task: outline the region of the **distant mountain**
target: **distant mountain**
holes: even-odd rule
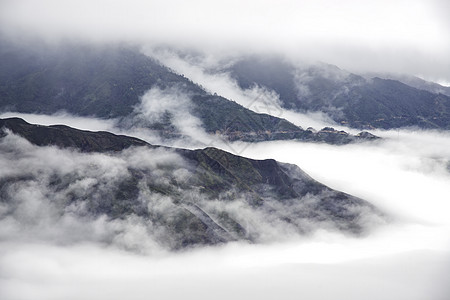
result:
[[[425,90],[412,87],[395,80],[376,78],[366,79],[361,76],[350,73],[331,65],[319,64],[302,67],[297,67],[278,57],[249,57],[239,61],[227,69],[236,80],[240,87],[244,89],[257,85],[273,90],[278,93],[283,106],[288,109],[304,112],[309,111],[321,111],[326,113],[336,122],[357,128],[382,128],[386,129],[410,126],[418,126],[422,128],[433,128],[450,129],[450,97],[443,94],[438,94],[428,91],[433,89],[429,87]],[[424,87],[416,82],[417,87]]]
[[[25,113],[37,113],[50,114],[63,110],[76,115],[106,118],[121,118],[121,126],[143,126],[159,131],[162,135],[175,136],[180,132],[173,123],[173,112],[162,113],[158,121],[154,118],[142,120],[142,117],[136,117],[141,98],[149,89],[156,88],[163,91],[175,88],[190,98],[190,105],[177,107],[174,109],[184,110],[201,121],[206,132],[220,134],[229,140],[259,141],[285,139],[294,139],[342,144],[373,137],[366,133],[355,137],[342,132],[326,130],[326,134],[318,134],[305,130],[283,119],[264,114],[259,114],[223,97],[207,92],[184,76],[176,74],[166,67],[141,53],[137,48],[116,45],[102,46],[63,45],[56,47],[35,46],[31,49],[6,43],[0,50],[0,109]]]
[[[368,218],[383,219],[383,214],[368,202],[344,193],[336,191],[314,180],[296,166],[271,160],[254,160],[234,155],[215,148],[188,150],[154,146],[138,139],[101,132],[83,131],[60,125],[50,126],[32,125],[19,118],[0,119],[1,136],[0,141],[0,151],[8,151],[10,156],[17,143],[8,140],[9,134],[13,133],[40,147],[55,146],[73,151],[70,160],[76,155],[85,155],[84,160],[97,152],[104,154],[94,161],[104,162],[109,158],[127,167],[124,176],[111,177],[104,183],[92,176],[98,167],[88,164],[86,172],[81,165],[73,170],[66,168],[57,172],[48,167],[43,170],[31,170],[25,175],[17,176],[15,172],[0,174],[0,189],[2,206],[13,212],[16,208],[14,192],[23,184],[29,186],[35,183],[46,189],[48,196],[60,210],[61,214],[74,213],[73,207],[78,207],[75,213],[86,218],[94,219],[103,216],[111,220],[133,217],[142,219],[144,223],[149,224],[147,229],[162,245],[171,249],[179,249],[193,245],[214,244],[237,240],[256,242],[264,241],[262,223],[269,222],[267,226],[280,226],[298,234],[307,233],[316,228],[332,228],[358,234],[368,229]],[[74,186],[82,182],[90,182],[94,180],[97,184],[74,190]],[[256,228],[249,225],[255,216],[263,219]],[[144,163],[135,162],[140,157]],[[153,201],[158,198],[158,207]],[[15,148],[19,153],[22,148]],[[18,153],[18,157],[25,155]]]
[[[378,77],[384,79],[388,79],[395,80],[417,89],[428,91],[434,94],[443,94],[450,97],[450,87],[441,85],[437,83],[425,80],[418,77],[403,74],[385,73],[370,73],[364,75],[371,77],[369,78]]]

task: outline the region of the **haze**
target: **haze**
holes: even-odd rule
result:
[[[18,190],[23,210],[11,217],[7,205],[0,204],[0,298],[7,300],[38,299],[255,299],[446,300],[450,292],[447,281],[450,275],[450,223],[448,219],[450,187],[450,137],[447,132],[408,130],[372,132],[383,137],[383,141],[343,146],[299,142],[231,143],[205,133],[198,119],[188,114],[190,99],[174,88],[163,90],[155,89],[148,90],[134,110],[139,118],[156,118],[166,109],[174,114],[177,127],[187,136],[183,140],[165,141],[143,128],[118,128],[117,120],[103,120],[69,115],[63,112],[51,116],[1,112],[0,117],[19,116],[30,122],[45,124],[63,124],[89,130],[105,130],[139,137],[151,143],[190,148],[213,146],[252,158],[274,158],[280,161],[296,164],[316,179],[331,187],[365,199],[379,207],[391,218],[389,223],[375,228],[368,235],[356,238],[332,231],[318,230],[309,236],[292,238],[282,242],[270,238],[278,234],[277,228],[266,226],[257,230],[270,230],[269,238],[259,245],[236,243],[175,253],[156,247],[140,223],[121,220],[111,223],[101,219],[90,223],[72,216],[62,218],[51,210],[51,202],[42,185],[36,184]],[[33,47],[33,41],[55,44],[67,41],[97,44],[122,42],[142,45],[145,53],[154,55],[173,69],[205,87],[246,106],[251,104],[256,95],[268,106],[250,108],[285,118],[304,127],[336,126],[320,113],[306,115],[279,109],[276,94],[262,89],[242,90],[225,74],[209,74],[206,67],[240,55],[278,53],[299,61],[324,61],[354,72],[390,72],[407,73],[450,85],[450,6],[448,1],[405,0],[395,1],[336,1],[330,0],[308,1],[243,1],[170,0],[166,1],[4,0],[0,2],[0,31],[2,36]],[[19,141],[0,143],[4,150],[0,160],[0,172],[15,172],[25,176],[28,168],[45,177],[45,170],[53,168],[76,172],[99,164],[93,177],[102,179],[105,186],[113,185],[110,167],[120,175],[126,159],[132,158],[133,164],[150,168],[155,161],[147,152],[124,152],[113,157],[102,154],[85,155],[52,147],[37,149],[16,137],[8,137]],[[193,50],[201,53],[202,64],[195,65],[175,54],[174,50]],[[160,160],[178,161],[173,157],[152,153]],[[123,234],[108,243],[118,232]],[[341,128],[353,133],[355,129]],[[238,207],[237,213],[246,213]]]
[[[261,245],[233,243],[223,247],[212,247],[175,254],[159,249],[143,232],[141,222],[134,220],[127,220],[110,223],[101,220],[91,223],[75,219],[57,218],[43,206],[33,201],[25,207],[28,214],[39,208],[39,215],[44,217],[33,231],[4,219],[3,224],[0,258],[0,286],[4,299],[123,299],[146,299],[150,296],[160,299],[211,299],[271,299],[275,298],[296,299],[300,296],[310,299],[321,299],[445,300],[449,292],[446,280],[450,274],[450,225],[448,218],[450,186],[449,159],[450,139],[447,133],[399,130],[376,133],[386,139],[381,142],[342,146],[294,142],[269,142],[257,144],[227,143],[211,140],[213,145],[229,151],[238,150],[245,156],[256,158],[272,157],[284,162],[296,163],[315,178],[332,187],[355,195],[370,201],[391,216],[392,221],[383,226],[376,227],[366,236],[357,238],[326,230],[318,230],[312,235],[280,242],[271,238]],[[27,146],[29,154],[20,156],[24,164],[33,156],[51,157],[54,167],[70,170],[66,163],[78,158],[81,162],[70,162],[80,172],[82,164],[92,165],[97,154],[89,158],[70,153],[64,164],[58,163],[65,154],[52,148],[36,151]],[[112,123],[67,116],[68,123],[108,126]],[[61,117],[20,115],[29,120],[40,120],[48,124],[61,121]],[[135,153],[127,151],[124,155],[142,157],[132,161],[141,165],[143,160],[152,163],[142,151]],[[107,168],[109,159],[117,166],[116,158],[103,157],[100,164]],[[112,244],[104,245],[105,238],[121,232]],[[276,236],[278,228],[263,226],[272,236]],[[47,167],[43,158],[35,164]],[[6,157],[4,165],[16,162]],[[97,172],[106,175],[110,173],[101,170]],[[141,254],[122,249],[133,249]],[[33,238],[23,238],[31,234]]]
[[[135,43],[149,43],[153,45],[168,45],[179,48],[192,48],[203,52],[227,55],[233,53],[278,52],[303,60],[317,60],[331,63],[352,71],[393,72],[408,73],[446,84],[450,83],[450,40],[448,15],[449,9],[447,1],[406,0],[394,1],[334,1],[330,0],[310,1],[210,1],[198,0],[186,2],[177,0],[163,1],[144,1],[140,0],[120,1],[100,1],[72,0],[67,1],[45,0],[41,1],[23,0],[7,0],[0,3],[0,25],[2,33],[21,39],[33,37],[54,43],[62,40],[77,39],[95,43],[125,41]]]

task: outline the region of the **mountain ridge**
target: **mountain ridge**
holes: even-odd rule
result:
[[[450,129],[450,97],[443,94],[435,94],[426,90],[412,87],[397,80],[374,77],[369,79],[340,69],[336,66],[325,64],[312,65],[304,67],[297,67],[282,58],[275,57],[248,57],[239,61],[227,69],[241,88],[245,89],[255,85],[267,88],[279,94],[281,102],[284,108],[302,112],[319,111],[327,113],[335,122],[360,129],[373,129],[377,128],[388,129],[415,126],[422,128],[431,128]]]
[[[147,119],[141,123],[137,107],[146,92],[155,88],[165,91],[175,87],[190,99],[192,108],[180,106],[172,108],[186,110],[201,121],[203,129],[210,134],[220,133],[226,140],[259,141],[292,139],[342,144],[368,139],[367,134],[356,136],[328,131],[326,135],[317,135],[301,128],[284,119],[265,114],[259,114],[223,97],[209,93],[187,78],[173,72],[157,61],[143,54],[135,47],[123,45],[96,46],[70,45],[62,45],[55,48],[44,47],[35,51],[9,45],[0,51],[0,109],[26,113],[39,113],[50,114],[63,110],[76,115],[85,116],[94,116],[102,118],[118,118],[123,120],[117,124],[124,126],[141,126],[149,128],[169,137],[178,135],[180,129],[172,124],[173,112],[165,111],[158,119]]]
[[[113,185],[107,189],[94,186],[86,190],[79,190],[75,196],[70,191],[75,182],[86,181],[80,171],[64,173],[64,176],[53,174],[45,180],[51,193],[64,193],[54,199],[66,199],[59,205],[82,206],[83,214],[94,218],[104,215],[113,220],[135,216],[156,226],[163,234],[159,242],[172,250],[207,244],[212,245],[238,240],[261,242],[261,229],[249,227],[234,210],[235,205],[243,206],[250,216],[266,215],[270,220],[300,234],[305,234],[315,229],[308,224],[313,223],[320,227],[331,228],[359,235],[367,230],[366,218],[385,219],[384,214],[373,205],[361,199],[332,189],[314,180],[296,166],[271,160],[255,160],[242,157],[211,147],[197,150],[175,149],[151,145],[135,138],[99,132],[82,131],[64,126],[41,126],[29,124],[18,118],[0,119],[0,127],[24,138],[40,147],[51,146],[78,151],[84,155],[103,153],[102,160],[122,158],[124,164],[132,157],[151,161],[152,167],[146,167],[137,161],[131,166],[126,168],[126,175],[117,179]],[[11,187],[35,180],[42,182],[35,174],[25,177],[0,177],[0,190],[7,194]],[[155,197],[162,200],[168,211],[162,214],[149,206]],[[0,151],[7,141],[8,131],[0,136]],[[5,196],[2,201],[9,205],[13,205],[15,198]],[[168,162],[161,161],[156,157],[166,157],[175,156]]]

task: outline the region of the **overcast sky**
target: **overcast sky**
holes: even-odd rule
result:
[[[295,1],[291,0],[229,0],[225,1],[195,0],[188,1],[176,0],[155,1],[133,0],[122,1],[102,0],[40,0],[2,0],[0,6],[0,26],[4,32],[18,36],[30,33],[52,40],[63,38],[79,38],[94,41],[123,40],[171,44],[177,46],[192,46],[222,54],[228,54],[234,51],[278,51],[303,58],[329,62],[351,70],[390,71],[407,72],[437,81],[450,83],[450,6],[446,0],[380,0],[376,1],[334,0]]]

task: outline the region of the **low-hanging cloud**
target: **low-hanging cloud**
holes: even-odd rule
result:
[[[37,245],[28,245],[27,251],[18,250],[2,257],[2,283],[8,283],[2,287],[2,299],[81,299],[93,298],[100,299],[146,299],[153,297],[160,299],[210,299],[213,294],[216,299],[242,298],[251,299],[273,299],[281,296],[285,299],[296,299],[300,296],[315,300],[343,298],[353,300],[361,299],[412,300],[430,299],[437,300],[445,300],[448,295],[445,280],[448,275],[448,256],[416,252],[370,260],[363,260],[351,263],[317,264],[312,263],[276,264],[264,264],[265,259],[279,255],[283,249],[272,248],[262,249],[242,248],[238,249],[231,247],[214,253],[208,250],[181,256],[164,258],[157,260],[129,255],[115,251],[95,248],[88,245],[65,248]],[[254,262],[259,259],[255,267],[241,262]]]
[[[225,57],[196,53],[193,55],[186,54],[180,55],[174,49],[162,48],[144,47],[142,51],[147,55],[158,60],[178,73],[183,74],[206,89],[209,93],[216,93],[231,100],[235,101],[243,106],[260,113],[268,113],[277,116],[280,112],[280,102],[279,95],[275,92],[259,86],[254,86],[250,89],[244,90],[240,89],[236,81],[231,78],[229,73],[224,69],[240,58],[232,57]]]
[[[333,219],[324,211],[315,210],[317,203],[328,196],[329,190],[325,190],[320,194],[306,194],[300,199],[286,199],[282,201],[273,197],[269,186],[253,186],[266,192],[258,194],[264,201],[255,207],[247,194],[236,189],[225,190],[213,199],[199,190],[204,184],[195,173],[197,167],[194,162],[187,161],[175,152],[164,147],[154,148],[143,147],[131,148],[115,154],[91,153],[80,153],[73,150],[34,146],[24,139],[10,133],[0,140],[0,150],[3,154],[0,160],[1,202],[1,225],[0,236],[7,241],[20,240],[42,242],[59,245],[70,245],[85,242],[90,242],[110,245],[143,253],[150,253],[179,248],[197,232],[180,219],[191,220],[193,215],[217,229],[220,237],[222,230],[210,218],[230,230],[222,233],[232,237],[224,240],[244,240],[268,243],[285,240],[313,232],[318,228],[334,231],[338,229],[350,230],[355,226],[363,231],[384,223],[384,219],[369,207],[349,204],[348,210],[349,218],[358,217],[357,221]],[[296,176],[296,170],[292,169],[290,176]],[[200,187],[196,182],[200,180]]]
[[[268,206],[269,214],[262,210],[254,211],[239,197],[230,202],[204,200],[194,191],[188,191],[191,203],[198,205],[212,215],[219,210],[240,221],[263,245],[232,243],[225,247],[205,248],[172,255],[161,242],[168,234],[139,216],[131,216],[121,219],[111,219],[104,216],[93,218],[86,214],[83,205],[69,205],[61,215],[61,207],[54,203],[64,203],[64,193],[57,193],[48,182],[54,173],[63,178],[69,174],[79,176],[65,189],[80,197],[95,185],[99,191],[107,191],[117,184],[119,179],[128,176],[129,168],[153,170],[166,163],[177,166],[169,175],[185,180],[190,166],[175,153],[144,148],[130,149],[120,154],[84,154],[52,147],[37,147],[14,135],[9,135],[2,140],[1,178],[22,178],[17,184],[8,186],[7,194],[16,196],[17,206],[12,207],[2,202],[1,215],[0,288],[5,299],[26,299],[32,295],[36,299],[78,298],[119,299],[126,295],[131,299],[143,299],[152,296],[164,299],[174,299],[178,297],[209,299],[212,293],[221,292],[218,298],[241,297],[267,299],[284,294],[286,299],[297,298],[299,294],[312,299],[327,299],[338,296],[357,300],[363,295],[368,299],[423,299],[444,300],[448,292],[444,281],[449,275],[449,224],[446,214],[449,177],[448,164],[450,159],[448,135],[437,132],[379,131],[387,140],[373,144],[338,146],[292,142],[270,142],[250,145],[242,154],[256,158],[275,157],[282,161],[299,164],[315,178],[331,186],[367,199],[397,217],[398,221],[373,231],[367,236],[356,238],[329,229],[325,224],[311,235],[299,237],[290,225],[277,221],[273,212],[289,217],[290,208]],[[169,215],[173,205],[166,195],[145,194],[147,209]],[[168,184],[163,174],[155,173],[153,179],[161,185]]]
[[[64,1],[46,0],[42,1],[20,0],[16,1],[1,1],[0,14],[2,33],[20,40],[30,36],[48,40],[53,43],[66,39],[73,39],[96,43],[123,41],[137,43],[150,43],[154,45],[171,45],[177,48],[191,48],[211,53],[255,53],[280,52],[305,59],[326,61],[351,70],[365,71],[410,73],[434,80],[450,82],[448,53],[450,45],[445,1],[379,1],[375,3],[347,1],[263,1],[212,1],[198,0],[189,2],[174,0],[161,2],[136,0],[130,1]]]
[[[183,145],[184,148],[190,148],[194,145],[199,145],[207,143],[211,141],[212,137],[205,132],[202,122],[199,118],[193,115],[192,111],[194,106],[191,100],[191,94],[182,86],[175,85],[163,89],[156,87],[149,90],[141,97],[140,102],[134,109],[133,113],[129,116],[123,118],[119,126],[124,131],[143,138],[151,143],[170,145]],[[156,140],[154,136],[161,136]]]
[[[380,131],[375,133],[386,138],[384,142],[336,147],[331,145],[279,142],[245,145],[242,155],[258,158],[274,158],[299,165],[316,179],[332,187],[367,199],[397,217],[398,222],[377,230],[362,238],[353,238],[333,231],[319,230],[307,237],[298,238],[289,225],[275,222],[263,211],[253,212],[241,198],[231,203],[205,202],[192,190],[192,198],[211,212],[219,210],[249,220],[248,229],[262,241],[278,241],[274,244],[256,245],[232,243],[225,247],[199,249],[181,254],[170,254],[162,244],[167,234],[137,216],[112,220],[103,216],[91,218],[82,205],[70,205],[64,213],[55,203],[63,203],[67,198],[51,189],[49,173],[80,176],[65,190],[80,197],[94,185],[106,192],[129,173],[128,167],[153,169],[157,162],[175,163],[178,167],[171,175],[183,180],[189,167],[176,154],[151,150],[131,151],[116,155],[84,154],[50,147],[39,149],[12,135],[2,144],[0,175],[21,178],[20,182],[0,192],[16,196],[17,206],[5,205],[3,193],[0,209],[0,292],[2,299],[119,299],[240,298],[327,299],[446,300],[450,292],[446,281],[450,274],[448,206],[450,145],[448,135],[437,132]],[[212,54],[212,62],[223,53],[233,58],[243,53],[268,52],[283,52],[292,58],[333,63],[351,71],[405,72],[431,79],[450,82],[449,31],[446,1],[378,1],[374,3],[342,1],[288,2],[254,1],[208,2],[204,1],[126,2],[96,1],[7,1],[0,3],[0,32],[20,41],[32,37],[54,42],[69,38],[94,43],[123,41],[192,48]],[[257,88],[247,91],[236,90],[225,74],[209,78],[201,68],[197,78],[191,68],[180,71],[211,90],[245,105],[258,93],[275,104],[277,95]],[[56,121],[53,116],[48,120],[35,121],[44,124],[65,123],[81,129],[110,130],[119,133],[131,133],[157,143],[164,142],[147,131],[117,129],[115,123],[86,123],[86,119],[70,119],[67,115]],[[301,126],[321,127],[331,122],[322,115],[301,116],[284,111],[282,116]],[[145,195],[146,207],[157,213],[169,213],[173,207],[165,195]],[[199,129],[195,119],[183,120],[185,116],[175,112],[180,129]],[[168,91],[178,97],[176,90],[155,90],[151,92],[170,104],[164,108],[171,111],[175,104],[168,99]],[[160,173],[154,173],[153,179],[162,185],[168,184]],[[158,104],[144,101],[136,110],[145,113],[146,104]],[[234,143],[204,142],[224,148]],[[280,231],[289,236],[287,240],[275,239]],[[189,105],[184,97],[180,102]],[[177,145],[188,145],[185,140]]]
[[[114,244],[121,248],[146,252],[160,251],[163,247],[157,241],[158,229],[154,227],[156,234],[150,235],[146,232],[153,227],[152,223],[136,215],[126,216],[122,219],[110,219],[106,213],[109,208],[102,203],[108,203],[121,183],[131,177],[130,168],[139,169],[159,169],[156,167],[166,164],[183,169],[183,162],[177,155],[157,149],[153,150],[149,149],[143,154],[140,150],[124,152],[123,155],[115,156],[100,154],[84,154],[52,147],[37,147],[14,135],[9,135],[1,141],[1,151],[3,155],[1,161],[2,170],[0,175],[2,179],[1,239],[8,241],[33,241],[59,245],[71,245],[75,243],[91,242],[103,244]],[[153,174],[155,184],[164,184],[157,176],[162,174]],[[173,173],[181,177],[182,171]],[[93,215],[91,211],[100,211]],[[107,210],[103,214],[102,207]],[[151,204],[142,203],[143,206]]]
[[[311,127],[318,129],[328,126],[339,128],[344,128],[336,123],[324,112],[315,112],[301,113],[282,108],[280,97],[275,91],[256,85],[246,89],[240,88],[236,80],[232,78],[227,68],[239,58],[204,55],[197,53],[193,55],[186,54],[181,55],[172,49],[161,48],[143,47],[143,53],[160,61],[178,73],[183,74],[190,78],[211,93],[216,93],[241,105],[257,113],[266,113],[278,117],[286,119],[298,126],[305,128]],[[337,71],[328,76],[340,76],[343,80],[348,72],[342,71]],[[358,131],[350,128],[346,128],[346,132],[358,133]],[[220,147],[221,142],[213,139],[212,142]],[[323,67],[323,72],[327,71],[327,67]]]
[[[450,139],[446,132],[395,130],[391,131],[374,131],[385,140],[371,143],[356,144],[337,147],[323,144],[287,142],[268,142],[257,144],[247,148],[243,154],[252,157],[260,159],[268,157],[272,157],[279,160],[297,164],[314,177],[332,187],[364,198],[378,205],[394,208],[395,211],[407,213],[408,216],[420,217],[429,222],[444,222],[447,218],[442,212],[441,207],[448,205],[446,198],[448,192],[450,176],[448,169]],[[383,187],[378,190],[375,186]]]

